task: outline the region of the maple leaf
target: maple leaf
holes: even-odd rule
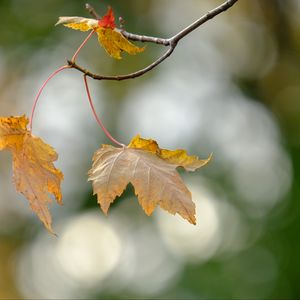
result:
[[[58,21],[55,25],[61,24],[65,26],[75,30],[86,31],[93,30],[97,33],[99,42],[110,56],[117,59],[121,59],[121,52],[124,51],[132,55],[139,53],[144,51],[145,47],[138,47],[133,44],[124,37],[121,32],[117,27],[116,29],[115,18],[113,12],[113,10],[109,7],[106,15],[99,20],[89,18],[77,17],[59,17]]]
[[[114,14],[112,8],[110,7],[108,7],[108,10],[106,15],[101,18],[98,22],[99,27],[109,28],[114,29],[116,27]]]
[[[63,178],[63,173],[54,167],[53,162],[57,160],[57,154],[53,148],[45,143],[39,138],[34,136],[27,129],[28,119],[24,116],[19,117],[0,117],[0,150],[8,149],[12,152],[13,160],[13,180],[17,190],[25,196],[29,201],[31,209],[35,212],[48,230],[52,233],[52,221],[50,213],[48,209],[48,204],[52,202],[49,193],[53,194],[59,204],[62,204],[62,197],[60,188],[60,184]]]
[[[95,152],[93,159],[93,165],[89,173],[89,181],[92,181],[94,194],[97,194],[98,201],[104,213],[107,214],[109,207],[116,197],[121,195],[129,183],[133,185],[140,204],[148,216],[151,215],[157,205],[164,209],[172,214],[177,213],[192,224],[196,224],[195,211],[195,206],[192,200],[190,192],[184,184],[176,168],[181,167],[189,171],[194,171],[208,163],[212,157],[202,160],[195,156],[189,156],[185,150],[170,150],[160,149],[156,141],[144,139],[138,135],[132,139],[128,147],[118,148],[108,145],[103,145],[100,149]]]

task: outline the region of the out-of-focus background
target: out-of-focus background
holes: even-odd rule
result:
[[[300,295],[299,275],[300,145],[300,2],[296,0],[253,0],[238,2],[233,8],[205,24],[181,41],[173,55],[159,67],[139,79],[120,82],[89,81],[98,114],[116,138],[127,144],[136,133],[157,140],[162,148],[185,148],[190,153],[205,158],[213,151],[214,159],[209,165],[195,173],[181,173],[197,206],[197,225],[193,226],[176,216],[171,216],[158,208],[151,218],[145,215],[130,187],[112,207],[108,217],[103,216],[92,194],[91,184],[86,182],[93,152],[103,143],[110,143],[97,126],[89,108],[81,74],[73,70],[66,70],[55,77],[44,90],[37,109],[33,132],[55,147],[60,156],[57,165],[66,175],[62,185],[64,206],[51,205],[57,238],[50,235],[31,211],[25,198],[17,194],[12,183],[11,157],[8,152],[0,152],[0,298],[60,298],[109,298],[120,299],[136,297],[150,298],[211,299],[221,298],[242,299],[298,299]],[[53,27],[59,16],[70,15],[89,16],[84,7],[85,1],[36,0],[0,0],[0,116],[29,114],[37,90],[48,75],[70,58],[87,34],[60,27]],[[173,35],[222,1],[202,0],[148,0],[106,1],[90,0],[92,4],[102,16],[108,4],[112,6],[117,17],[123,16],[128,32],[165,37]],[[94,72],[102,74],[123,74],[145,67],[165,51],[161,46],[148,44],[145,53],[118,61],[109,58],[94,37],[78,56],[78,63]]]

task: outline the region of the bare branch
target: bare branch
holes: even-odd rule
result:
[[[170,41],[171,40],[158,37],[154,37],[142,35],[133,34],[128,32],[124,30],[121,30],[121,33],[128,39],[134,41],[144,42],[148,42],[157,44],[161,45],[168,46],[170,45]]]
[[[125,20],[120,16],[119,18],[120,30],[123,31],[125,30]]]
[[[207,13],[175,35],[171,38],[151,37],[152,36],[141,35],[130,33],[124,30],[121,30],[122,34],[128,39],[134,41],[144,42],[148,42],[162,45],[169,46],[171,42],[177,42],[190,33],[209,20],[213,18],[219,14],[227,10],[235,4],[239,0],[227,0],[227,1]],[[86,8],[91,15],[99,19],[99,15],[96,13],[94,8],[90,4],[86,4]]]
[[[69,67],[74,68],[88,76],[94,79],[99,80],[116,80],[118,81],[136,78],[141,76],[148,72],[163,62],[166,58],[170,56],[175,49],[179,41],[187,35],[211,19],[223,12],[227,10],[235,4],[239,0],[228,0],[224,2],[224,3],[210,11],[188,26],[172,37],[167,39],[159,37],[154,37],[143,35],[139,35],[127,32],[122,28],[124,27],[122,24],[121,33],[128,39],[134,41],[154,43],[160,45],[169,46],[169,49],[159,58],[151,64],[145,68],[135,72],[128,74],[124,75],[110,76],[94,74],[78,65],[73,61],[68,60]],[[91,15],[97,19],[101,19],[94,9],[90,4],[86,4],[86,8]]]
[[[99,20],[101,18],[96,12],[94,8],[88,3],[86,3],[85,6],[86,10],[96,19]]]
[[[112,80],[119,81],[136,78],[141,76],[143,75],[154,68],[161,63],[167,58],[170,56],[173,51],[174,51],[175,47],[170,47],[161,57],[151,64],[147,66],[147,67],[136,72],[130,73],[131,74],[113,76],[99,75],[93,73],[83,68],[75,63],[74,61],[68,60],[68,63],[69,67],[73,68],[96,80]]]
[[[177,34],[173,36],[170,40],[178,42],[180,40],[191,32],[196,29],[201,25],[205,23],[219,14],[227,10],[237,2],[239,0],[227,0],[227,1],[210,11],[206,14],[184,29]]]

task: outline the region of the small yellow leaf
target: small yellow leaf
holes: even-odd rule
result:
[[[134,55],[138,53],[143,52],[145,48],[143,47],[141,48],[136,46],[130,42],[123,36],[119,30],[115,28],[115,29],[99,27],[96,31],[98,35],[98,39],[101,46],[102,45],[108,54],[114,58],[119,59],[121,59],[121,52],[124,51],[128,53],[129,54]]]
[[[49,193],[53,194],[59,204],[62,204],[62,197],[60,187],[61,182],[63,178],[63,173],[54,167],[53,162],[57,160],[57,154],[53,148],[42,141],[41,139],[34,136],[27,129],[28,120],[25,116],[17,117],[0,118],[0,150],[7,149],[11,151],[13,156],[13,180],[16,186],[17,191],[23,194],[29,201],[31,209],[35,212],[48,230],[52,233],[52,221],[50,213],[48,209],[48,204],[52,202]]]
[[[195,206],[191,198],[191,194],[184,184],[176,169],[180,166],[188,170],[194,171],[207,163],[211,159],[201,160],[194,156],[188,156],[185,150],[177,150],[173,151],[160,149],[156,141],[143,139],[137,135],[126,148],[118,148],[108,145],[103,145],[94,155],[92,168],[89,172],[89,180],[93,182],[93,186],[94,194],[97,194],[98,201],[104,213],[107,214],[109,207],[116,197],[122,194],[128,183],[132,183],[140,204],[143,208],[147,215],[152,214],[157,205],[173,214],[178,213],[192,224],[196,224],[195,213]]]
[[[136,54],[144,51],[145,47],[138,47],[133,44],[124,37],[119,29],[116,28],[115,19],[112,9],[108,8],[107,14],[103,16],[100,20],[93,19],[74,16],[75,17],[59,17],[58,21],[55,25],[61,24],[72,29],[83,31],[95,30],[97,33],[99,42],[110,56],[116,59],[122,59],[121,55],[122,51],[124,51],[131,55],[135,55]]]
[[[59,19],[57,23],[54,25],[56,26],[61,24],[72,29],[77,30],[84,31],[88,31],[98,27],[98,21],[94,19],[80,17],[74,16],[76,17],[59,17]]]

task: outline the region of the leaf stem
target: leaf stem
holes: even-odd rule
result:
[[[75,61],[80,51],[87,42],[95,32],[95,30],[92,30],[86,38],[79,47],[74,54],[71,60],[72,62],[76,62]]]
[[[64,65],[52,73],[44,82],[38,92],[35,98],[34,103],[32,107],[30,119],[29,124],[29,130],[32,131],[33,123],[34,114],[36,109],[37,104],[41,94],[48,82],[56,75],[63,70],[66,69],[70,68],[70,66],[68,65]]]
[[[90,92],[88,85],[87,79],[87,75],[84,75],[84,82],[86,91],[91,109],[96,120],[98,124],[101,128],[102,130],[105,134],[111,141],[119,146],[124,147],[125,147],[125,145],[121,143],[114,138],[112,136],[106,128],[102,122],[99,118],[94,107]]]

